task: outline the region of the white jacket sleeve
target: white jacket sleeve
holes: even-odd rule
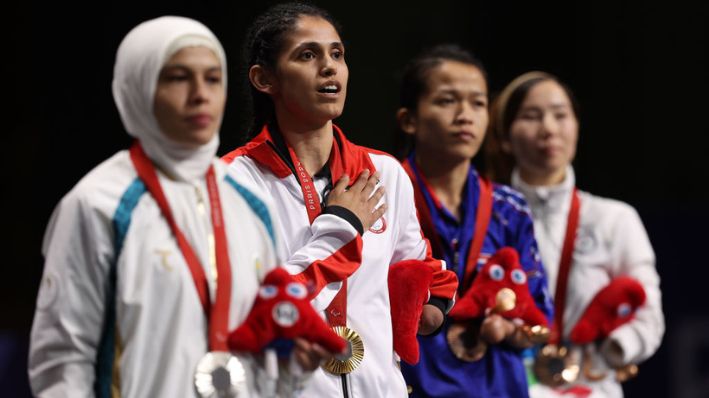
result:
[[[283,245],[286,249],[282,251],[282,266],[299,281],[305,284],[317,294],[312,305],[320,312],[327,307],[341,287],[343,281],[359,268],[362,258],[362,239],[357,230],[346,220],[333,214],[320,214],[309,227],[311,235],[304,244],[288,254],[287,244]],[[264,176],[270,174],[260,169],[253,161],[242,157],[237,157],[228,167],[242,178],[247,179],[253,184],[260,187],[269,186]],[[276,227],[284,234],[296,234],[295,228],[299,228],[299,216],[306,209],[300,208],[291,212],[280,213],[283,228]],[[293,240],[292,236],[283,236],[283,240]],[[299,215],[291,215],[297,211]]]
[[[623,350],[622,363],[638,363],[650,357],[660,345],[665,329],[664,319],[661,302],[660,281],[655,266],[655,256],[646,232],[636,211],[628,206],[622,217],[617,217],[613,233],[614,240],[612,257],[617,260],[616,276],[625,275],[633,278],[640,282],[646,293],[646,303],[638,310],[634,319],[612,332],[610,338],[616,341]]]
[[[97,351],[104,322],[105,302],[108,283],[109,266],[113,259],[112,233],[109,222],[93,211],[86,200],[73,191],[62,200],[55,210],[46,232],[43,250],[45,263],[31,335],[29,359],[29,376],[33,393],[38,397],[94,396],[93,388]]]
[[[302,391],[306,383],[311,377],[313,372],[304,372],[297,363],[293,354],[288,361],[278,363],[277,378],[273,379],[273,375],[267,371],[265,352],[255,355],[235,353],[245,366],[247,372],[251,390],[254,394],[265,398],[269,397],[288,398],[296,396]],[[283,238],[278,227],[281,222],[272,200],[261,192],[257,186],[249,182],[245,183],[243,179],[239,179],[239,183],[245,184],[252,193],[259,192],[257,196],[265,205],[270,224],[273,229],[273,245],[268,245],[261,257],[265,260],[263,271],[259,277],[261,283],[269,272],[283,265],[282,259],[286,257],[286,252]],[[265,233],[262,238],[269,241],[272,239]]]

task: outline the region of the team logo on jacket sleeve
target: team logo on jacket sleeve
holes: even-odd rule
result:
[[[369,231],[376,234],[380,234],[384,232],[386,230],[387,224],[385,219],[383,216],[375,222],[369,229]]]
[[[161,264],[165,270],[170,271],[174,270],[173,269],[173,268],[168,260],[171,254],[171,250],[159,249],[155,249],[155,253],[159,256],[161,260]]]

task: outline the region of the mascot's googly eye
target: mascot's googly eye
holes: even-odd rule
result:
[[[496,281],[500,281],[504,278],[504,274],[505,274],[504,270],[500,265],[496,264],[490,266],[489,273],[490,278]]]
[[[519,269],[516,269],[511,272],[511,278],[513,282],[514,283],[520,285],[524,284],[527,280],[526,275],[523,271]]]
[[[259,290],[259,296],[263,299],[270,299],[274,297],[278,294],[278,289],[276,286],[272,285],[263,285]]]
[[[292,297],[299,299],[304,299],[307,295],[307,291],[304,285],[300,283],[294,282],[292,282],[287,285],[286,290],[287,294]]]
[[[618,306],[617,310],[617,314],[620,318],[624,318],[630,315],[632,311],[630,304],[626,303],[622,303]]]

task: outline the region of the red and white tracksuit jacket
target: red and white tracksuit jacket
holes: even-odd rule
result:
[[[431,296],[442,299],[452,306],[457,284],[456,276],[445,269],[445,262],[432,258],[429,244],[422,235],[416,213],[411,182],[398,161],[389,155],[352,144],[337,127],[333,126],[334,131],[333,148],[328,166],[334,184],[345,172],[353,182],[363,169],[381,172],[380,182],[386,189],[385,200],[389,208],[381,219],[361,235],[350,222],[339,216],[325,213],[318,216],[310,224],[303,193],[293,167],[294,153],[277,133],[271,133],[265,126],[260,134],[246,145],[231,152],[223,158],[238,175],[255,183],[271,195],[281,222],[276,228],[284,239],[285,253],[285,268],[315,289],[317,295],[312,302],[317,311],[324,311],[340,288],[343,280],[347,279],[347,326],[357,332],[364,342],[364,359],[357,369],[344,377],[331,375],[319,368],[303,392],[302,397],[407,397],[406,385],[399,369],[393,347],[389,298],[387,282],[388,266],[406,259],[420,259],[434,269],[434,278],[430,291]],[[329,179],[314,177],[314,183],[320,202],[324,202],[322,192]]]

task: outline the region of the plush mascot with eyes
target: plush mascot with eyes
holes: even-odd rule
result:
[[[453,319],[459,322],[482,317],[491,313],[496,313],[508,319],[521,319],[526,325],[547,325],[547,321],[544,315],[536,306],[528,288],[526,274],[519,262],[519,256],[516,250],[510,247],[504,247],[497,251],[486,263],[475,278],[470,289],[457,302],[448,315]]]
[[[615,277],[606,287],[599,291],[588,306],[570,334],[570,338],[574,343],[583,344],[606,338],[615,329],[633,319],[637,310],[645,301],[646,297],[644,289],[638,281],[626,276]]]
[[[251,310],[243,324],[229,335],[229,348],[234,351],[256,353],[261,351],[269,345],[274,345],[280,348],[291,345],[282,343],[289,342],[298,337],[320,345],[327,350],[334,353],[342,353],[346,348],[346,342],[332,331],[322,318],[315,312],[310,303],[311,298],[305,286],[297,281],[281,267],[270,272],[265,278],[262,286]]]

